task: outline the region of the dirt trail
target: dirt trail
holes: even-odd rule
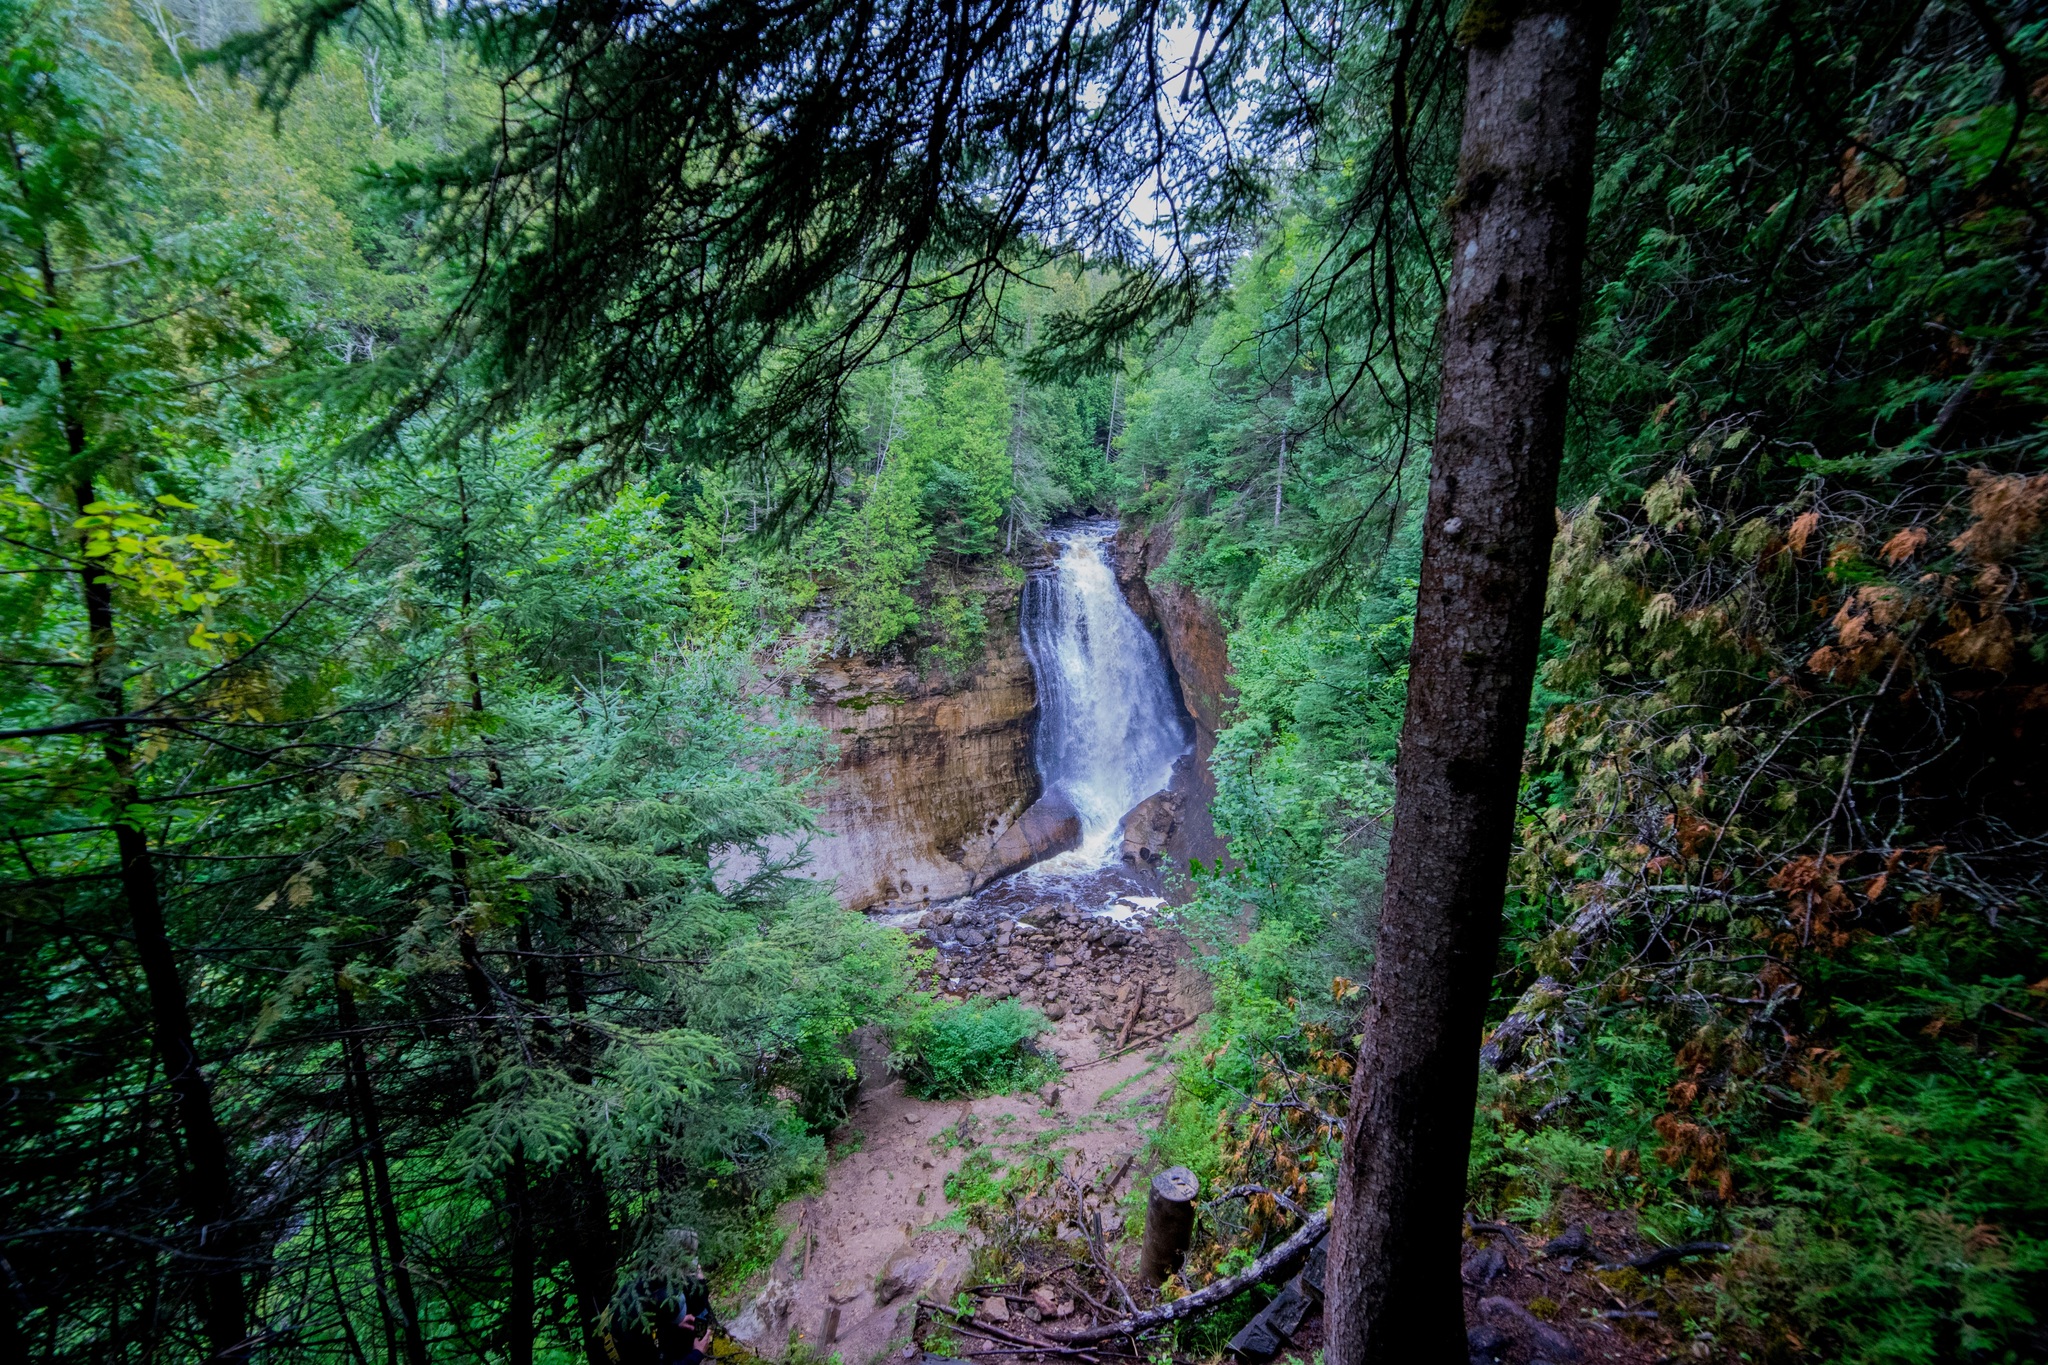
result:
[[[968,906],[927,916],[918,935],[942,949],[933,985],[961,995],[1021,996],[1060,1018],[1042,1044],[1059,1058],[1064,1072],[1038,1092],[941,1103],[911,1098],[898,1078],[867,1087],[842,1133],[822,1191],[782,1210],[789,1233],[782,1256],[731,1323],[732,1333],[761,1355],[781,1359],[794,1341],[821,1355],[839,1354],[846,1365],[863,1365],[907,1346],[919,1298],[948,1303],[970,1276],[974,1237],[946,1187],[971,1156],[978,1175],[1034,1154],[1056,1153],[1080,1182],[1094,1186],[1103,1207],[1151,1173],[1143,1151],[1172,1094],[1172,1049],[1192,1034],[1184,1027],[1206,1004],[1200,981],[1171,930],[1108,919],[1084,919],[1071,905],[1041,902],[1037,907]],[[1116,1056],[1119,1039],[1142,1044]]]

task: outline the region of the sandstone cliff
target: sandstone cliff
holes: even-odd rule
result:
[[[827,781],[811,801],[822,831],[810,845],[808,875],[836,881],[839,901],[852,909],[917,906],[966,895],[998,877],[1076,844],[1080,832],[1074,810],[1056,797],[1044,799],[1031,749],[1038,712],[1034,679],[1019,636],[1020,587],[992,577],[976,585],[989,593],[989,621],[983,658],[960,677],[924,677],[909,665],[854,658],[826,658],[795,682],[805,718],[825,731],[840,753]],[[1172,787],[1134,810],[1127,822],[1124,854],[1132,862],[1217,858],[1225,852],[1208,815],[1216,787],[1208,765],[1218,730],[1234,700],[1224,630],[1210,605],[1184,586],[1147,582],[1171,547],[1165,531],[1125,531],[1114,554],[1119,583],[1137,613],[1162,640],[1196,733],[1196,752],[1177,766]]]
[[[986,648],[981,662],[958,678],[926,678],[905,664],[834,658],[821,661],[802,679],[803,716],[826,731],[840,752],[826,784],[812,800],[823,833],[812,841],[809,876],[836,879],[840,902],[853,909],[920,904],[961,896],[1009,870],[1073,845],[1079,824],[1035,803],[1041,792],[1030,749],[1037,707],[1032,673],[1018,634],[1019,587],[992,580]]]
[[[1126,858],[1163,855],[1212,861],[1226,854],[1209,814],[1217,790],[1210,764],[1219,730],[1227,723],[1237,694],[1230,675],[1226,630],[1211,604],[1183,584],[1151,582],[1151,574],[1163,564],[1172,548],[1171,526],[1127,527],[1117,536],[1116,569],[1120,586],[1135,611],[1163,642],[1183,702],[1196,725],[1194,760],[1178,768],[1170,791],[1143,804],[1126,820]]]

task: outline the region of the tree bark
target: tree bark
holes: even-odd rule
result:
[[[193,1035],[188,997],[167,932],[156,873],[146,833],[131,815],[138,793],[131,735],[124,726],[107,729],[101,748],[115,779],[111,795],[120,881],[149,998],[153,1039],[166,1069],[186,1143],[187,1164],[179,1184],[198,1228],[203,1260],[204,1313],[211,1360],[238,1358],[245,1344],[247,1312],[242,1270],[243,1230],[238,1222],[230,1159]],[[126,715],[125,689],[120,676],[112,587],[99,566],[80,558],[79,577],[91,646],[90,685],[96,701],[110,718]],[[52,326],[48,338],[56,375],[59,418],[73,481],[71,491],[81,516],[96,501],[85,412],[74,391],[75,364],[63,329]],[[32,222],[41,295],[52,311],[62,305],[47,226]],[[6,146],[24,202],[31,202],[25,159],[12,132]]]
[[[1498,950],[1503,893],[1552,536],[1570,360],[1576,337],[1601,75],[1613,0],[1536,0],[1527,6],[1477,9],[1468,19],[1467,89],[1456,190],[1449,205],[1454,264],[1445,306],[1443,366],[1390,858],[1338,1190],[1329,1283],[1331,1365],[1466,1360],[1457,1259],[1482,1021]]]

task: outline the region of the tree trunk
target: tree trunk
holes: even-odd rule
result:
[[[1454,261],[1444,320],[1444,357],[1390,859],[1338,1190],[1329,1283],[1331,1365],[1466,1360],[1458,1256],[1480,1031],[1498,949],[1504,885],[1552,536],[1570,360],[1576,338],[1600,78],[1613,11],[1611,0],[1538,0],[1528,8],[1492,12],[1470,50],[1457,188],[1449,204]]]
[[[589,1150],[587,1133],[581,1150],[563,1175],[574,1183],[568,1192],[574,1219],[568,1260],[577,1304],[578,1324],[589,1365],[612,1365],[598,1330],[598,1323],[616,1291],[618,1252],[612,1224],[608,1189]],[[564,957],[563,984],[566,1006],[572,1019],[568,1042],[571,1054],[569,1073],[574,1082],[585,1085],[592,1075],[586,1061],[592,1043],[583,1021],[588,1009],[580,956],[572,951]],[[569,920],[570,901],[563,892],[564,920]]]
[[[603,1179],[586,1146],[569,1165],[563,1176],[575,1182],[569,1193],[575,1221],[569,1251],[569,1267],[577,1305],[578,1326],[589,1365],[610,1365],[610,1356],[603,1345],[597,1325],[612,1299],[618,1278],[616,1245],[611,1222],[609,1195]]]
[[[131,736],[124,725],[107,730],[101,748],[113,776],[114,830],[122,890],[147,991],[155,1044],[162,1058],[185,1139],[187,1165],[182,1182],[188,1207],[198,1227],[205,1289],[204,1317],[213,1361],[237,1360],[243,1353],[247,1317],[242,1272],[243,1235],[237,1219],[229,1154],[215,1112],[193,1033],[187,993],[167,933],[160,892],[146,833],[132,816],[138,796]],[[79,572],[92,649],[91,678],[97,701],[109,717],[126,714],[125,691],[120,680],[112,591],[100,566],[89,563]],[[67,443],[75,457],[84,454],[84,429],[74,420],[66,420]],[[81,514],[98,499],[91,482],[79,482],[72,491]]]
[[[198,1227],[204,1279],[206,1331],[213,1361],[240,1357],[248,1318],[241,1270],[244,1232],[238,1221],[229,1156],[193,1036],[188,997],[165,926],[161,897],[146,833],[131,815],[139,795],[130,732],[119,724],[106,730],[101,749],[114,777],[111,802],[122,890],[149,999],[153,1040],[165,1066],[186,1144],[187,1167],[180,1172],[182,1194]],[[112,586],[99,565],[77,558],[91,650],[89,679],[94,698],[109,718],[126,715],[125,690],[120,672]],[[47,334],[56,373],[58,415],[74,480],[71,490],[81,517],[98,498],[89,469],[89,438],[84,407],[74,392],[75,365],[63,329],[53,326]],[[30,221],[43,300],[58,317],[62,302],[46,224]],[[24,157],[11,131],[6,144],[24,202],[32,202]]]
[[[377,1217],[390,1258],[390,1274],[403,1334],[408,1365],[426,1365],[427,1356],[412,1279],[398,1216],[378,1109],[368,1073],[366,1053],[359,1032],[359,1017],[352,993],[337,980],[338,1015],[344,1034],[344,1057],[355,1093],[355,1107],[361,1119],[367,1158],[373,1182]]]
[[[506,1174],[506,1207],[509,1220],[509,1287],[503,1325],[507,1365],[533,1365],[535,1337],[535,1265],[530,1182],[523,1151],[516,1147]]]

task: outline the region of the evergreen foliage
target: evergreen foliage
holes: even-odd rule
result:
[[[728,1283],[774,1255],[773,1207],[817,1178],[849,1092],[854,1025],[883,1020],[923,1094],[1022,1088],[1043,1073],[1029,1010],[911,998],[904,947],[797,876],[828,740],[791,719],[789,681],[826,650],[958,673],[979,660],[1039,531],[1058,515],[1116,509],[1174,538],[1165,572],[1224,613],[1239,693],[1213,758],[1228,859],[1191,880],[1218,1008],[1161,1137],[1207,1179],[1326,1199],[1342,1129],[1402,719],[1457,99],[1455,50],[1496,8],[1316,6],[626,6],[583,0],[424,8],[322,4],[265,28],[231,2],[1,4],[0,420],[9,475],[0,502],[5,1107],[0,1232],[7,1352],[44,1359],[588,1359],[641,1276],[679,1274],[685,1230]],[[1624,12],[1609,64],[1566,485],[1469,1187],[1476,1212],[1541,1225],[1584,1197],[1631,1209],[1652,1237],[1734,1242],[1720,1271],[1617,1283],[1731,1358],[1893,1361],[2040,1359],[2048,1213],[2042,602],[2048,579],[2041,286],[2048,26],[2014,5],[1704,0]],[[1230,1268],[1292,1223],[1269,1195],[1225,1210],[1194,1271]]]
[[[1042,1014],[1013,1000],[994,1001],[972,999],[948,1004],[932,1003],[910,1015],[895,1038],[897,1060],[914,1093],[929,1099],[948,1099],[1023,1089],[1057,1073],[1057,1063],[1033,1047],[1033,1039],[1051,1027]]]
[[[2042,1070],[2039,725],[2023,707],[2038,688],[2041,569],[2037,161],[2021,74],[2040,69],[2042,31],[1982,8],[1801,10],[1712,4],[1623,30],[1611,68],[1563,528],[1557,546],[1506,958],[1495,1005],[1503,1073],[1484,1085],[1471,1193],[1482,1213],[1543,1222],[1568,1186],[1635,1208],[1655,1236],[1739,1244],[1717,1288],[1686,1279],[1637,1288],[1667,1313],[1759,1355],[1857,1360],[2032,1359],[2040,1345]],[[1302,576],[1306,525],[1278,529],[1244,473],[1265,461],[1241,367],[1213,364],[1201,383],[1170,363],[1139,393],[1125,471],[1178,516],[1174,574],[1236,608],[1237,722],[1218,744],[1219,824],[1251,856],[1203,890],[1222,993],[1203,1084],[1185,1086],[1171,1137],[1227,1182],[1292,1180],[1296,1198],[1316,1197],[1349,1072],[1333,1043],[1360,961],[1303,906],[1355,904],[1362,883],[1314,841],[1266,833],[1336,827],[1369,848],[1387,811],[1387,748],[1323,723],[1334,668],[1311,652],[1330,607],[1274,618]],[[1360,612],[1400,579],[1396,546],[1326,601]],[[1321,253],[1276,233],[1268,252]],[[1227,307],[1261,298],[1248,278]]]

